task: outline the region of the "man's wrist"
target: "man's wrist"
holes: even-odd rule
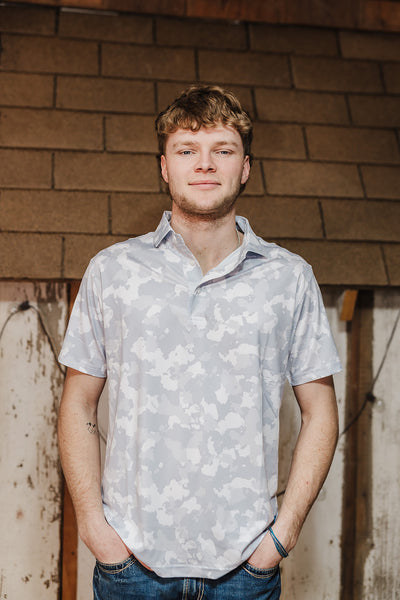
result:
[[[273,530],[271,526],[273,525],[269,526],[268,531],[274,543],[276,549],[282,558],[286,558],[288,556],[288,552],[280,541],[275,534]]]
[[[301,528],[299,520],[294,514],[282,507],[274,524],[270,524],[273,526],[273,532],[286,552],[289,554],[296,544]],[[276,548],[275,541],[274,543]],[[273,536],[271,536],[272,540]]]

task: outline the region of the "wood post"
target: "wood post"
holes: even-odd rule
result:
[[[370,536],[372,529],[371,483],[372,472],[371,457],[371,404],[367,396],[372,384],[372,336],[373,314],[373,291],[360,291],[353,319],[349,324],[349,334],[347,394],[345,416],[345,429],[343,433],[346,437],[345,452],[345,465],[343,491],[342,550],[342,562],[341,569],[342,585],[341,600],[352,600],[362,597],[364,566],[370,547]]]

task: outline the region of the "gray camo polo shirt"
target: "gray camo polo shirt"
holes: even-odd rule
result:
[[[246,560],[258,545],[277,510],[276,493],[277,487],[279,412],[285,377],[294,386],[340,371],[340,364],[312,269],[302,258],[256,236],[245,218],[237,217],[237,225],[244,234],[243,244],[204,276],[184,240],[169,227],[170,213],[165,212],[157,231],[113,245],[93,258],[85,274],[72,314],[60,358],[61,363],[87,374],[108,379],[109,425],[106,460],[102,486],[105,516],[134,554],[161,576],[219,578]]]

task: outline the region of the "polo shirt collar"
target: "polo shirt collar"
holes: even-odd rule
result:
[[[236,223],[239,229],[244,235],[243,241],[241,247],[241,256],[244,257],[250,252],[267,257],[269,252],[269,245],[267,244],[253,232],[248,220],[244,217],[240,216],[236,216]],[[173,230],[170,224],[171,215],[171,211],[164,211],[160,222],[156,230],[153,235],[153,242],[155,247],[159,247],[162,242]]]

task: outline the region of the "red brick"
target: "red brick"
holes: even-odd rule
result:
[[[154,86],[152,82],[132,81],[117,79],[112,79],[88,77],[74,77],[62,76],[57,78],[57,106],[61,108],[76,109],[95,111],[104,111],[130,113],[153,114],[155,109],[154,92]]]
[[[95,42],[83,42],[72,40],[63,40],[55,38],[13,35],[3,35],[2,40],[3,53],[1,66],[4,70],[21,71],[30,71],[40,73],[57,73],[86,74],[93,75],[98,73],[98,48]]]
[[[156,22],[156,42],[162,45],[183,46],[210,48],[232,49],[237,50],[246,49],[247,44],[246,29],[244,23],[237,23],[195,19],[185,19],[159,18]]]
[[[191,49],[174,49],[163,47],[131,46],[127,46],[115,44],[104,44],[102,47],[102,72],[105,76],[153,79],[194,80],[196,75],[195,72],[195,64],[194,51]]]
[[[158,147],[154,124],[154,117],[142,116],[111,116],[106,119],[106,145],[107,149],[112,151],[133,152],[157,153]]]
[[[9,190],[1,192],[0,201],[0,222],[2,231],[51,232],[102,233],[108,233],[108,199],[106,194],[92,193],[24,190],[13,191]]]
[[[371,198],[394,199],[400,200],[400,170],[398,167],[370,166],[362,166],[361,170],[366,190],[367,196]]]
[[[146,191],[150,192],[159,191],[159,176],[156,158],[152,156],[118,154],[66,152],[60,152],[55,155],[55,189],[76,190],[121,191]]]
[[[387,285],[387,278],[379,244],[371,243],[360,243],[316,241],[287,240],[280,242],[285,248],[298,254],[311,264],[317,279],[320,285],[347,285],[374,286]]]
[[[99,150],[103,148],[103,128],[101,116],[51,110],[3,109],[0,114],[0,144],[4,146],[28,148],[47,148]]]
[[[253,151],[255,155],[260,158],[306,158],[306,154],[302,129],[296,125],[282,125],[257,122],[254,128],[254,136]]]
[[[157,111],[163,110],[170,104],[188,87],[194,83],[189,81],[186,83],[182,82],[178,83],[172,82],[157,82]],[[232,86],[230,85],[224,89],[232,92],[237,96],[243,107],[250,115],[254,115],[254,110],[251,90],[246,87]]]
[[[385,83],[388,92],[395,94],[400,94],[400,64],[391,63],[393,64],[389,64],[383,65],[383,71]]]
[[[61,272],[62,241],[61,236],[47,234],[32,234],[0,233],[0,278],[25,279],[34,279],[39,280],[60,278]]]
[[[266,85],[286,87],[290,87],[291,83],[288,61],[286,57],[277,55],[267,55],[260,53],[228,52],[216,52],[203,50],[199,52],[199,63],[200,79],[208,81],[217,81],[222,84]]]
[[[0,149],[0,188],[32,188],[45,189],[51,187],[51,154],[48,152],[42,152],[23,150],[12,150]]]
[[[400,244],[383,244],[383,250],[385,258],[386,265],[388,270],[389,279],[389,283],[392,285],[400,286]]]
[[[65,235],[65,245],[63,271],[63,278],[70,279],[81,279],[91,258],[101,250],[127,238],[119,236],[78,235]]]
[[[311,126],[306,128],[306,132],[309,150],[311,158],[316,159],[349,162],[358,162],[395,163],[399,162],[400,156],[397,141],[394,132],[384,130],[318,126]]]
[[[396,33],[360,32],[362,31],[342,31],[338,34],[343,57],[351,58],[379,60],[399,60],[400,54],[400,36]]]
[[[339,164],[316,163],[301,161],[269,161],[263,163],[268,194],[274,194],[290,196],[317,196],[340,197],[362,197],[363,193],[356,166]]]
[[[327,238],[341,240],[399,241],[400,210],[400,203],[393,202],[356,200],[322,200],[322,207]]]
[[[53,103],[53,99],[54,77],[47,75],[34,75],[0,72],[0,105],[7,106],[46,107],[51,107]]]
[[[300,89],[342,92],[382,92],[382,87],[378,65],[373,63],[358,61],[322,58],[304,57],[292,57],[295,86]]]
[[[10,5],[0,6],[0,32],[26,33],[30,35],[36,34],[43,35],[54,35],[55,31],[55,23],[56,11],[53,9],[20,5],[16,6]]]
[[[267,239],[291,237],[296,238],[322,238],[323,234],[318,204],[316,199],[259,197],[246,196],[239,197],[237,204],[237,214],[244,216],[249,219],[251,225],[256,234]]]
[[[358,125],[365,125],[373,127],[400,127],[400,98],[387,96],[350,96],[349,99],[353,122]]]
[[[123,42],[141,44],[152,43],[152,19],[148,17],[144,17],[125,14],[83,14],[67,12],[61,12],[59,23],[59,35],[62,37],[67,37],[105,41]]]
[[[171,209],[171,200],[167,194],[113,194],[111,199],[112,205],[112,232],[115,234],[125,234],[131,236],[141,235],[156,229],[164,211]]]
[[[320,28],[288,26],[280,26],[265,24],[250,24],[250,46],[252,50],[268,52],[273,52],[308,55],[317,55],[336,56],[338,52],[336,37],[335,32]]]
[[[347,124],[349,121],[348,113],[344,96],[336,94],[305,92],[294,90],[263,89],[255,89],[256,104],[258,117],[264,120],[303,123],[314,123]]]

